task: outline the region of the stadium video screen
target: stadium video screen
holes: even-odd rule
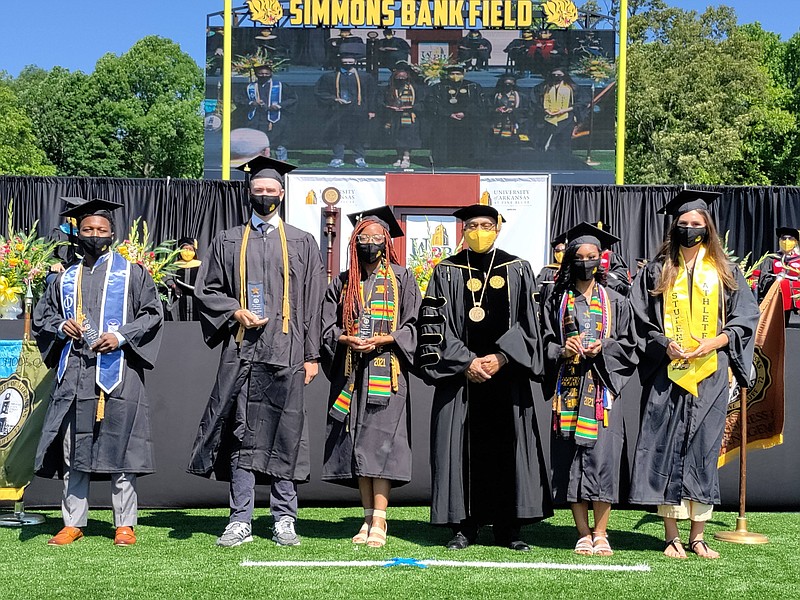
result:
[[[582,182],[612,182],[615,162],[616,32],[611,28],[587,28],[584,21],[563,29],[534,18],[530,26],[520,29],[457,28],[293,27],[288,13],[271,28],[252,20],[246,10],[236,16],[232,39],[231,165],[236,167],[259,153],[291,162],[305,169],[339,169],[369,172],[401,170],[443,171],[583,172]],[[205,177],[221,177],[223,35],[222,16],[208,15],[205,118]]]

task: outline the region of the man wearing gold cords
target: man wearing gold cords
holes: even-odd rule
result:
[[[481,524],[492,524],[496,544],[516,550],[530,549],[521,538],[520,526],[552,515],[549,486],[535,417],[534,398],[545,408],[540,389],[533,379],[541,377],[543,356],[534,294],[534,277],[529,263],[496,247],[495,242],[502,220],[496,209],[479,204],[461,208],[453,214],[464,222],[464,237],[468,248],[436,265],[420,312],[418,365],[426,382],[435,386],[431,428],[432,502],[431,523],[450,526],[454,534],[447,547],[458,551],[476,542]]]

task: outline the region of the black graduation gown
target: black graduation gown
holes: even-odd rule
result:
[[[81,343],[73,345],[63,379],[54,385],[36,455],[35,470],[42,477],[63,476],[63,438],[61,428],[65,418],[74,405],[75,420],[72,468],[93,474],[132,473],[141,475],[154,472],[149,406],[144,385],[144,371],[154,367],[161,341],[162,305],[153,280],[141,265],[131,264],[129,284],[127,322],[117,330],[127,341],[122,347],[124,363],[123,381],[105,400],[105,418],[96,423],[99,390],[95,382],[97,355]],[[53,285],[49,286],[34,310],[32,330],[46,365],[55,369],[67,339],[58,337],[58,327],[64,320],[60,294],[60,283],[62,274]],[[95,270],[83,269],[82,287],[84,311],[99,324],[103,289],[109,261],[105,260]]]
[[[385,38],[377,41],[376,48],[379,66],[391,69],[400,61],[407,61],[411,50],[410,46],[406,40],[394,36],[391,38]]]
[[[62,225],[52,230],[49,237],[50,240],[61,243],[53,251],[53,257],[66,268],[76,263],[78,259],[76,256],[75,247],[72,242],[77,240],[76,236],[71,236],[65,231]]]
[[[551,460],[553,497],[557,503],[587,501],[618,502],[620,465],[623,446],[623,422],[619,394],[634,370],[636,342],[633,333],[633,315],[629,302],[613,290],[606,288],[611,308],[611,336],[602,340],[602,350],[595,358],[589,359],[596,375],[616,398],[609,415],[609,427],[598,427],[598,438],[592,447],[576,446],[574,438],[564,439],[554,429],[551,440]],[[554,396],[558,374],[563,364],[561,325],[559,321],[559,312],[564,292],[560,289],[550,295],[543,309],[543,341],[545,352],[545,398],[549,400]],[[576,299],[576,308],[588,309],[587,303],[579,295]]]
[[[371,74],[361,71],[350,74],[342,74],[337,70],[322,75],[315,85],[315,95],[319,103],[329,111],[323,129],[325,141],[331,145],[340,144],[351,146],[365,143],[369,138],[369,113],[375,113],[377,108],[377,82]],[[339,85],[340,97],[347,97],[351,104],[341,104],[335,101],[337,97],[336,88],[337,75],[339,75]],[[358,82],[360,82],[361,94],[361,103],[358,102]]]
[[[170,289],[170,301],[167,305],[167,310],[165,313],[165,320],[172,321],[194,321],[199,320],[199,315],[195,307],[194,289],[199,271],[199,263],[198,266],[187,268],[179,268],[170,279],[172,280],[166,284],[170,287],[175,286],[174,290]]]
[[[432,116],[431,151],[435,166],[475,166],[477,147],[483,137],[481,90],[478,84],[465,80],[458,82],[446,80],[434,85],[426,99],[428,109]],[[461,120],[454,119],[450,115],[463,112],[464,116]]]
[[[210,348],[223,344],[216,382],[203,415],[193,447],[188,470],[192,474],[226,480],[230,478],[230,444],[234,444],[233,431],[237,424],[237,396],[244,393],[247,425],[239,452],[239,465],[262,475],[297,481],[308,481],[310,472],[307,427],[304,402],[304,362],[318,360],[320,343],[320,315],[325,276],[318,246],[310,234],[285,223],[290,273],[289,285],[290,321],[288,334],[282,334],[283,267],[279,232],[276,228],[264,236],[249,223],[236,227],[217,234],[198,274],[195,296],[205,340]],[[264,327],[246,330],[240,348],[236,341],[239,325],[232,316],[239,307],[240,276],[239,271],[242,238],[245,227],[251,228],[247,251],[247,278],[250,283],[264,283],[265,314],[270,320]],[[261,376],[250,377],[254,365],[258,365],[257,372],[270,374],[271,389],[260,389]]]
[[[342,422],[327,416],[326,439],[322,475],[323,480],[357,487],[357,477],[373,477],[391,480],[394,487],[410,482],[412,462],[410,434],[411,416],[408,377],[417,344],[416,322],[421,300],[418,285],[408,270],[393,263],[392,267],[398,282],[398,328],[392,334],[396,342],[391,347],[401,364],[397,392],[393,392],[386,406],[368,406],[366,402],[368,382],[361,372],[356,379],[356,388],[352,397],[349,416]],[[332,281],[323,300],[322,331],[322,366],[331,383],[328,408],[332,406],[347,381],[344,371],[346,347],[337,342],[343,332],[340,302],[344,283],[348,280],[346,271]]]
[[[487,327],[477,329],[467,322],[466,297],[473,303],[465,282],[468,278],[467,251],[472,265],[482,262],[479,256],[465,249],[435,266],[420,313],[420,342],[418,366],[425,381],[435,386],[431,418],[432,524],[458,524],[468,516],[484,522],[502,519],[536,520],[552,515],[549,486],[535,414],[534,397],[541,399],[540,386],[533,381],[542,375],[543,361],[532,270],[527,262],[499,250],[491,274],[504,278],[504,285],[484,298]],[[490,380],[481,384],[468,384],[464,372],[474,358],[499,350],[506,354],[510,361]],[[469,336],[469,330],[488,332],[489,336]],[[483,273],[473,267],[472,276],[483,280]],[[484,467],[483,474],[475,466]]]
[[[778,259],[796,269],[800,269],[800,255],[792,255],[787,257],[784,253],[778,253],[780,254],[768,256],[762,263],[757,284],[757,298],[760,303],[765,298],[767,293],[774,282],[778,277],[775,272],[775,264]],[[798,284],[792,281],[793,292],[798,288]],[[784,275],[787,271],[784,265]],[[796,305],[796,300],[792,303]],[[785,304],[787,299],[784,299]]]
[[[270,142],[270,146],[273,150],[279,146],[285,146],[291,123],[291,116],[298,101],[297,93],[289,86],[281,82],[280,118],[274,123],[269,121],[270,89],[270,82],[259,86],[259,95],[265,106],[250,105],[250,99],[247,92],[247,85],[245,85],[237,96],[237,102],[240,112],[240,126],[256,129],[266,133]],[[248,118],[250,113],[255,109],[252,119]],[[277,83],[275,79],[273,86]]]
[[[731,266],[737,285],[736,291],[725,290],[718,315],[717,331],[727,333],[729,346],[717,351],[718,368],[715,373],[700,382],[698,387],[699,399],[668,379],[666,349],[670,341],[663,333],[663,298],[650,293],[656,286],[662,270],[661,259],[647,263],[637,277],[630,296],[633,307],[643,386],[643,406],[641,427],[634,458],[630,497],[631,503],[651,505],[678,505],[684,498],[711,505],[720,503],[719,481],[717,463],[726,417],[729,392],[728,371],[729,367],[741,385],[748,385],[753,356],[754,333],[759,317],[759,311],[755,299],[739,269]]]

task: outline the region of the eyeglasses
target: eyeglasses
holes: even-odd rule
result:
[[[370,243],[370,242],[378,244],[385,242],[385,234],[376,234],[372,235],[364,234],[359,234],[356,238],[359,243],[366,244]]]
[[[491,231],[496,229],[496,224],[492,223],[488,223],[484,222],[485,223],[469,223],[464,226],[464,229],[468,231],[475,231],[479,229],[486,231]]]

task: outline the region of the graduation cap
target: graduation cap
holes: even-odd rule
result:
[[[403,231],[389,206],[382,206],[376,208],[349,214],[347,215],[354,227],[363,220],[376,222],[387,230],[391,238],[404,237]]]
[[[797,228],[782,226],[775,229],[776,237],[780,238],[784,236],[789,236],[797,240],[800,240],[800,233]]]
[[[665,205],[656,212],[659,214],[666,214],[677,218],[680,215],[693,210],[708,210],[711,203],[717,200],[722,194],[719,192],[714,192],[688,189],[684,189]]]
[[[177,242],[177,248],[181,248],[186,245],[189,245],[196,249],[197,249],[197,240],[191,237],[181,237]]]
[[[588,222],[583,222],[566,231],[567,247],[573,247],[585,244],[593,244],[602,250],[606,249],[615,243],[620,241],[620,238],[616,237]]]
[[[79,227],[82,220],[87,217],[97,215],[107,218],[113,227],[112,212],[124,205],[104,199],[97,198],[89,200],[67,209],[60,213],[60,217],[75,218]]]
[[[406,61],[400,59],[392,68],[393,72],[403,71],[411,73],[413,70],[410,64]]]
[[[59,199],[64,203],[65,207],[76,207],[81,205],[87,202],[87,200],[81,197],[75,197],[63,196]],[[68,208],[63,209],[67,210]]]
[[[552,239],[550,244],[552,248],[554,248],[561,244],[566,244],[567,238],[566,232],[562,232],[554,238]]]
[[[479,204],[473,204],[459,209],[454,212],[453,216],[463,221],[465,221],[477,217],[489,217],[499,223],[505,222],[503,218],[495,208],[489,205]]]
[[[346,50],[342,51],[338,54],[339,59],[351,58],[357,61],[364,56],[362,52],[357,52]],[[352,44],[349,45],[352,46]]]
[[[297,168],[298,166],[259,155],[235,168],[250,175],[250,180],[259,179],[274,179],[284,186],[284,176],[288,173]]]
[[[597,221],[596,225],[598,229],[600,229],[606,232],[607,233],[611,234],[612,230],[611,226],[607,223],[603,223],[602,221]]]
[[[394,34],[393,29],[389,28],[384,28],[383,31],[384,34]]]
[[[464,64],[452,64],[450,65],[446,65],[443,69],[444,72],[448,74],[454,72],[462,72],[462,73],[466,72]]]

